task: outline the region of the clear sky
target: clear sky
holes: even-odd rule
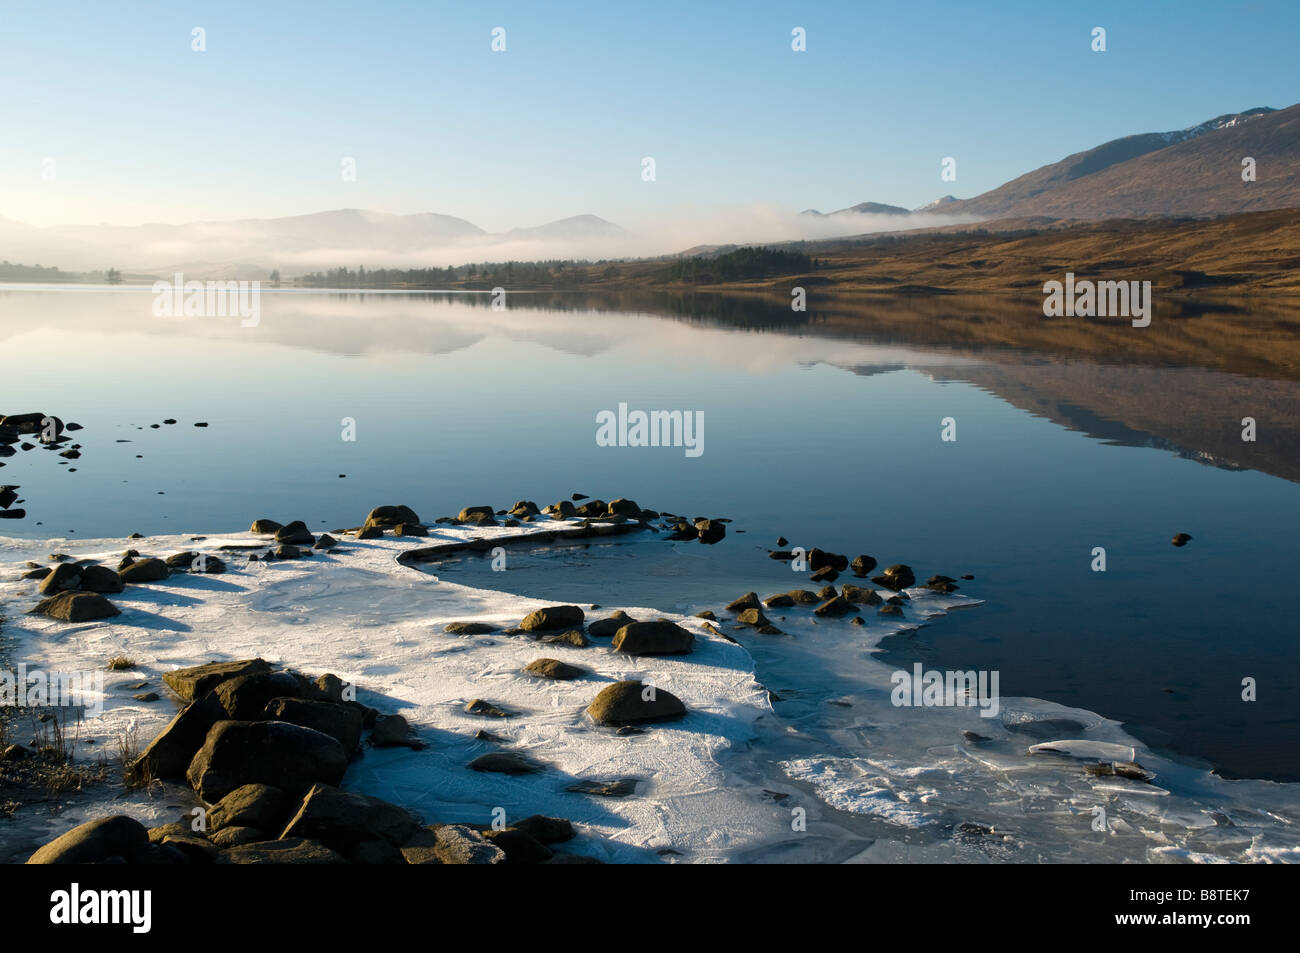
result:
[[[1300,2],[881,2],[421,3],[417,2],[6,2],[0,20],[0,215],[36,224],[173,222],[296,214],[343,207],[456,214],[492,231],[589,212],[625,224],[678,208],[766,203],[827,211],[868,200],[914,207],[949,192],[968,198],[1035,167],[1120,135],[1181,128],[1226,112],[1300,102]],[[957,182],[940,181],[940,160],[957,158]],[[1090,50],[1094,26],[1107,29],[1107,52]],[[491,51],[491,30],[506,28],[506,52]],[[807,52],[791,50],[792,28],[806,29]],[[656,182],[641,180],[644,156],[656,158]],[[193,27],[206,30],[206,53],[191,50]],[[344,156],[356,159],[356,182],[341,180]],[[53,158],[54,180],[42,179],[43,161]]]

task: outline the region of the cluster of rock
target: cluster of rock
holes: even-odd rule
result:
[[[593,645],[592,638],[610,638],[613,651],[636,656],[680,655],[694,651],[695,634],[668,619],[638,621],[619,609],[606,618],[587,623],[583,608],[572,605],[558,605],[537,609],[527,615],[518,626],[501,630],[501,634],[528,636],[543,644],[562,644],[577,647]],[[686,714],[686,706],[671,693],[657,688],[651,690],[638,680],[625,680],[606,685],[586,708],[586,714],[598,725],[620,728],[680,718]],[[583,668],[543,656],[529,663],[523,671],[531,676],[557,680],[570,680],[585,677],[589,672]],[[496,717],[509,717],[510,713],[489,701],[474,699],[466,707],[466,713]],[[451,634],[479,634],[498,631],[495,627],[483,623],[451,622],[444,627]],[[495,770],[493,764],[518,767],[514,761],[493,761],[484,766],[470,765],[480,770]]]
[[[56,452],[61,459],[60,466],[81,458],[82,445],[78,443],[67,445],[71,439],[65,434],[83,429],[81,425],[73,422],[65,423],[59,418],[40,412],[7,415],[0,414],[0,467],[5,466],[5,459],[23,451],[29,451],[39,447]],[[12,504],[25,502],[17,498],[18,485],[0,485],[0,519],[24,519],[27,514],[26,510]],[[75,472],[76,467],[70,467],[68,472]]]
[[[126,586],[164,580],[174,573],[220,573],[226,570],[225,562],[218,557],[191,551],[176,553],[165,558],[143,557],[136,549],[127,549],[115,568],[98,564],[95,560],[68,561],[68,557],[58,554],[51,556],[54,566],[45,566],[29,561],[22,578],[40,580],[39,591],[44,598],[30,611],[62,621],[81,622],[119,615],[121,611],[104,595],[123,592]]]
[[[339,790],[350,760],[358,755],[365,730],[373,746],[420,745],[401,715],[385,716],[349,698],[345,683],[329,673],[314,680],[291,670],[277,670],[261,659],[201,665],[166,673],[163,680],[187,704],[128,768],[128,778],[140,783],[185,778],[205,807],[178,822],[151,829],[122,814],[80,826],[39,849],[28,863],[478,863],[574,862],[572,855],[556,856],[549,845],[575,835],[568,820],[534,816],[498,830],[488,825],[426,824],[416,813],[377,798]]]
[[[845,555],[812,548],[806,554],[812,581],[828,583],[817,591],[798,589],[772,595],[760,600],[756,592],[751,591],[728,604],[726,610],[734,614],[738,623],[751,627],[761,634],[775,635],[784,634],[763,613],[763,608],[780,609],[814,605],[815,616],[836,618],[854,614],[853,624],[863,625],[865,621],[858,613],[863,606],[876,608],[879,615],[902,616],[902,606],[911,598],[905,590],[916,586],[916,577],[911,567],[905,564],[895,564],[887,567],[879,574],[869,578],[891,594],[885,598],[876,590],[846,583],[838,590],[832,584],[842,572],[851,570],[857,578],[867,578],[878,564],[876,558],[863,554],[851,560]],[[934,574],[922,588],[950,594],[959,588],[952,577]],[[788,562],[796,557],[792,549],[769,550],[769,557]],[[717,621],[713,612],[707,611],[697,614],[703,618]],[[788,541],[783,537],[778,540],[778,546],[788,546]]]

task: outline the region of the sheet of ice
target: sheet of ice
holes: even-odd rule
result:
[[[614,653],[604,639],[587,648],[539,644],[524,636],[458,636],[443,632],[445,623],[471,619],[510,627],[543,602],[454,585],[396,563],[398,552],[433,542],[520,532],[453,528],[426,539],[344,540],[334,552],[302,560],[246,563],[243,552],[224,553],[230,571],[219,575],[178,575],[110,596],[123,614],[100,622],[73,625],[23,613],[36,602],[37,582],[18,580],[24,559],[42,562],[54,551],[116,563],[125,545],[118,541],[0,541],[0,610],[7,618],[3,632],[17,643],[13,660],[49,672],[102,670],[110,656],[125,655],[139,664],[132,672],[106,672],[105,711],[80,726],[79,754],[106,751],[120,734],[133,728],[146,744],[175,711],[169,702],[139,703],[125,686],[145,679],[162,694],[162,672],[207,661],[257,656],[313,674],[331,672],[358,686],[358,700],[407,717],[427,744],[425,750],[370,749],[349,770],[345,786],[417,809],[427,820],[492,822],[494,809],[504,808],[507,819],[538,812],[570,818],[586,835],[565,848],[618,860],[656,860],[655,850],[695,861],[719,859],[769,838],[786,823],[780,811],[757,795],[728,786],[718,761],[728,750],[751,743],[756,719],[771,712],[765,690],[755,682],[751,657],[741,648],[705,631],[698,619],[672,617],[696,633],[696,651],[681,657],[632,657]],[[626,678],[648,679],[683,700],[689,713],[684,719],[623,736],[592,724],[583,711],[604,685]],[[176,818],[185,794],[177,788],[154,800],[138,794],[103,804],[78,805],[41,829],[47,836],[91,816],[125,810],[147,820]],[[519,777],[474,772],[465,764],[498,745],[473,739],[480,728],[503,736],[506,747],[549,765],[543,774]],[[144,554],[164,556],[189,549],[216,554],[221,545],[257,542],[256,536],[211,537],[196,543],[180,535],[129,541]],[[561,682],[525,676],[520,670],[536,657],[554,657],[590,670],[583,679]],[[635,796],[597,798],[564,790],[577,780],[642,779]],[[468,715],[462,710],[472,698],[484,698],[517,715],[503,719]],[[622,607],[637,619],[660,617],[654,609],[610,606],[587,614],[594,619]]]
[[[28,662],[53,670],[82,670],[119,653],[135,657],[153,684],[168,667],[255,654],[314,673],[328,671],[357,683],[370,705],[407,715],[430,745],[423,751],[371,750],[349,770],[347,786],[409,805],[433,820],[488,820],[494,806],[512,816],[540,811],[570,817],[587,832],[571,849],[616,860],[656,859],[656,850],[684,860],[883,862],[1300,862],[1300,785],[1223,780],[1204,769],[1154,752],[1096,713],[1029,698],[999,698],[996,712],[968,706],[898,707],[891,700],[893,667],[880,660],[879,643],[978,601],[914,588],[900,618],[863,612],[865,625],[817,618],[805,608],[766,612],[786,636],[765,636],[725,620],[717,624],[745,648],[708,634],[696,618],[669,615],[698,633],[698,651],[685,658],[635,659],[611,654],[603,641],[588,649],[541,645],[510,636],[449,636],[441,630],[447,621],[475,619],[511,625],[542,602],[451,583],[395,563],[396,552],[427,540],[348,541],[335,555],[246,566],[236,553],[225,576],[180,576],[112,597],[125,613],[107,622],[73,626],[19,614],[34,601],[35,583],[14,581],[22,562],[60,550],[76,556],[120,554],[122,542],[0,540],[0,607]],[[692,713],[683,721],[625,737],[586,723],[581,711],[603,684],[624,677],[648,677],[684,700]],[[108,673],[108,709],[82,732],[107,741],[133,721],[146,740],[170,717],[170,706],[136,704],[123,687],[142,675]],[[522,778],[475,774],[464,765],[492,747],[472,737],[481,726],[504,736],[508,745],[552,766],[545,774]],[[182,791],[160,799],[131,798],[73,808],[47,824],[52,834],[78,821],[81,813],[121,811],[170,819],[180,813]],[[588,667],[594,674],[570,683],[538,682],[519,670],[541,654]],[[633,798],[601,799],[564,791],[575,779],[643,778]],[[130,544],[154,555],[250,541],[238,536],[192,543],[187,536],[141,540]],[[1088,760],[1135,760],[1156,775],[1154,784],[1085,772]],[[520,713],[503,721],[475,718],[461,709],[474,696]],[[637,618],[663,616],[653,608],[621,607]],[[434,537],[461,539],[468,530],[438,529]],[[629,538],[618,546],[645,547],[662,541]],[[475,536],[518,532],[486,529]]]

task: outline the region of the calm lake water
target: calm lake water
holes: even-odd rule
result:
[[[41,448],[2,459],[0,483],[20,484],[27,518],[0,522],[0,534],[31,538],[244,530],[253,518],[304,519],[315,530],[357,525],[374,504],[408,503],[427,521],[477,503],[503,508],[524,497],[543,505],[579,492],[687,515],[731,518],[729,537],[719,546],[620,546],[520,556],[501,574],[477,558],[438,570],[448,578],[537,596],[673,608],[717,608],[751,588],[763,595],[807,584],[766,554],[781,534],[797,545],[911,564],[919,576],[975,574],[962,591],[987,601],[888,645],[900,664],[1000,670],[1002,695],[1036,696],[1120,719],[1141,738],[1234,775],[1300,781],[1300,651],[1291,614],[1300,523],[1300,452],[1269,435],[1267,419],[1300,420],[1300,384],[1191,366],[1055,357],[1046,351],[920,343],[864,320],[772,319],[771,306],[603,306],[588,299],[513,295],[503,312],[486,307],[487,296],[262,292],[260,324],[245,329],[236,318],[157,318],[148,288],[58,289],[0,287],[0,413],[40,411],[82,424],[80,460],[66,461]],[[690,458],[681,447],[601,447],[596,442],[596,415],[624,403],[632,409],[703,412],[703,454]],[[1240,441],[1240,417],[1262,420],[1257,444]],[[1244,678],[1257,679],[1258,701],[1241,701]],[[1107,571],[1092,571],[1094,547],[1105,547]],[[955,421],[956,441],[941,440],[944,418]],[[1169,544],[1177,531],[1195,537],[1185,548]],[[345,417],[355,422],[355,440],[344,439]]]

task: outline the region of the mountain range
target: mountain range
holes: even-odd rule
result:
[[[1245,212],[1300,207],[1300,104],[1279,110],[1263,107],[1220,116],[1186,129],[1121,137],[1046,165],[969,199],[947,195],[917,209],[868,201],[827,213],[809,209],[774,225],[762,223],[770,234],[752,234],[753,220],[734,225],[730,242],[753,243],[845,236],[1002,219],[1058,221],[1161,217],[1210,218]],[[590,213],[493,234],[464,219],[435,213],[395,214],[357,209],[342,209],[289,217],[178,224],[33,226],[0,216],[0,260],[58,266],[66,272],[116,267],[131,273],[165,276],[177,271],[209,277],[264,277],[272,267],[291,275],[343,265],[406,268],[485,261],[630,257],[681,253],[672,229],[659,236],[635,234]],[[1243,181],[1243,160],[1254,159],[1255,181]]]

